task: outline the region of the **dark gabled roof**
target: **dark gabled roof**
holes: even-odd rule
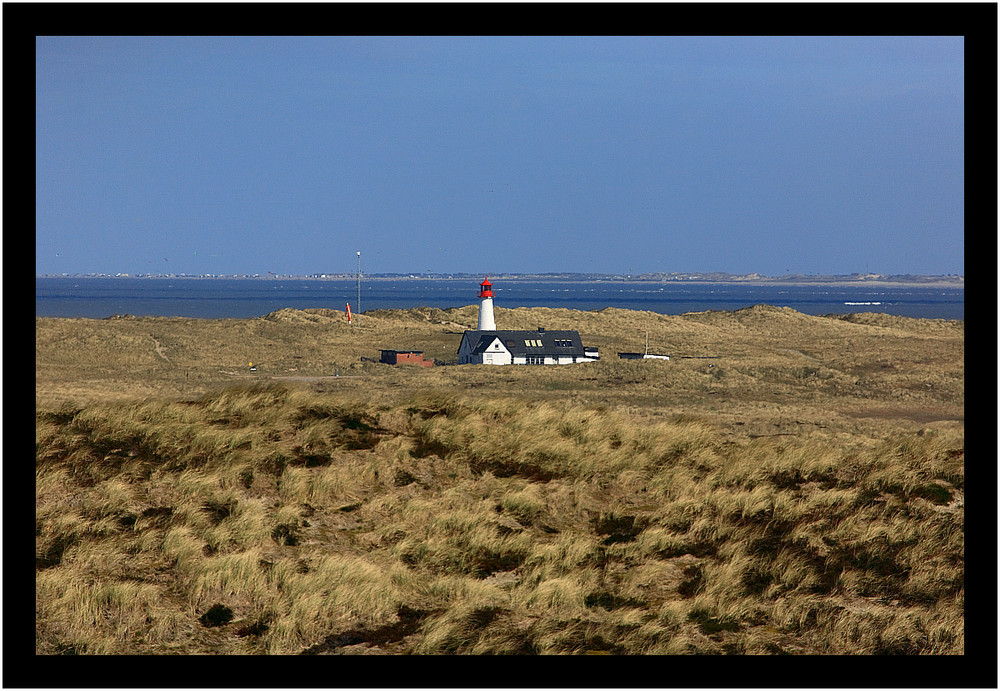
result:
[[[503,330],[489,331],[467,330],[462,338],[471,344],[473,353],[483,353],[495,339],[499,338],[504,347],[513,355],[546,355],[554,357],[561,356],[584,356],[585,354],[580,335],[576,330]],[[529,345],[525,341],[540,341],[541,346]]]

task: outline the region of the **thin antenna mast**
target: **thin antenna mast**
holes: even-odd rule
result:
[[[357,294],[356,311],[358,318],[362,310],[361,305],[361,252],[358,250],[357,255],[358,270],[357,268]]]

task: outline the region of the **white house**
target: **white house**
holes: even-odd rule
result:
[[[571,330],[547,330],[541,327],[536,330],[496,330],[493,314],[493,295],[492,287],[487,278],[481,285],[480,295],[481,303],[477,330],[468,330],[464,334],[458,350],[459,364],[530,365],[548,365],[590,362],[599,359],[598,349],[584,347],[578,332]]]

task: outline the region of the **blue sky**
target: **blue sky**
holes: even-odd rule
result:
[[[960,37],[42,37],[36,39],[36,273],[279,273],[354,272],[360,250],[364,272],[659,272],[964,274],[964,44]]]

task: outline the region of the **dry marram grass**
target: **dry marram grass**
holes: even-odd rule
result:
[[[257,320],[126,319],[36,321],[36,650],[40,653],[285,653],[650,654],[737,653],[961,654],[964,650],[964,417],[963,324],[872,316],[812,317],[777,308],[756,307],[736,312],[668,316],[622,310],[497,309],[497,321],[509,328],[575,328],[603,350],[599,363],[559,367],[392,367],[372,362],[378,347],[420,347],[428,357],[452,361],[462,328],[474,326],[475,309],[378,311],[350,328],[334,310],[285,310]],[[645,332],[672,361],[618,361],[615,350],[634,350],[636,334]],[[328,377],[300,382],[275,377]]]

